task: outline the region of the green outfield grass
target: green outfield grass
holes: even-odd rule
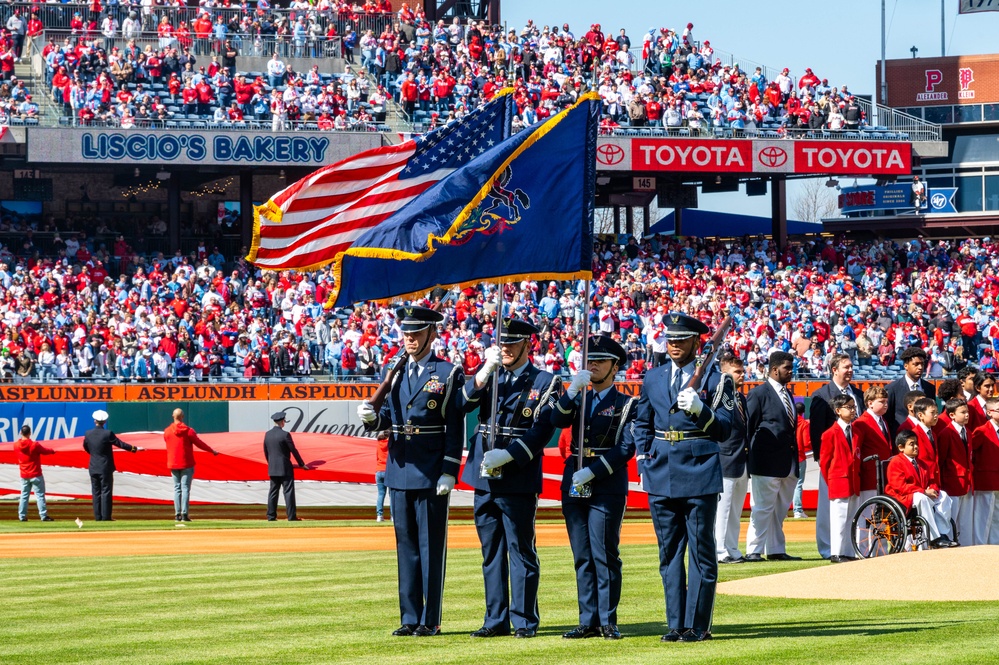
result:
[[[432,638],[393,638],[389,634],[398,624],[394,552],[118,557],[81,558],[0,560],[0,573],[4,582],[3,625],[0,631],[0,663],[353,663],[387,665],[391,663],[500,663],[504,665],[554,663],[972,663],[994,662],[999,646],[999,603],[946,603],[814,601],[718,596],[714,625],[715,640],[699,644],[660,644],[664,608],[655,546],[628,546],[623,549],[625,584],[619,620],[625,639],[616,643],[594,638],[580,642],[563,641],[559,635],[576,624],[574,577],[568,547],[541,548],[541,631],[533,641],[508,638],[473,640],[467,634],[481,625],[484,610],[479,552],[457,549],[449,552],[443,635]],[[721,567],[724,580],[821,565],[811,545],[796,545],[790,552],[812,558],[800,563],[765,563]],[[899,577],[889,585],[905,578],[905,555],[898,555]]]

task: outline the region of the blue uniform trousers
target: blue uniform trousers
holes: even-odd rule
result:
[[[538,499],[535,494],[519,494],[499,495],[477,489],[474,499],[474,516],[476,528],[482,547],[486,610],[483,626],[504,632],[509,630],[511,622],[514,630],[521,629],[537,630],[539,624],[538,595],[540,566],[535,544],[535,521]]]
[[[715,550],[714,527],[718,498],[716,494],[695,497],[673,498],[649,495],[651,516],[660,547],[660,571],[664,586],[668,628],[673,629],[696,629],[702,631],[710,630],[718,569]],[[685,557],[689,544],[690,574],[685,570]]]
[[[396,536],[401,624],[435,627],[441,625],[442,601],[446,562],[447,532],[449,504],[449,495],[438,496],[435,489],[409,490],[390,489],[390,507]]]
[[[619,553],[620,534],[626,503],[626,495],[595,495],[587,499],[573,499],[563,495],[562,509],[573,554],[576,576],[579,613],[579,625],[595,627],[617,623],[617,608],[620,600],[622,581],[622,563]]]

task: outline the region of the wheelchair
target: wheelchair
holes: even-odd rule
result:
[[[885,473],[888,461],[881,461],[877,455],[862,459],[864,463],[874,460],[876,467],[877,495],[866,500],[858,509],[853,519],[851,534],[854,549],[859,558],[870,558],[908,551],[928,549],[930,542],[930,532],[928,522],[916,513],[914,508],[907,511],[900,502],[884,493]],[[956,525],[952,519],[951,523],[955,541],[958,536]]]

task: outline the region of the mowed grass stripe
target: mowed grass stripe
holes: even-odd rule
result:
[[[641,545],[623,547],[625,588],[618,614],[624,641],[586,640],[582,643],[560,639],[561,632],[576,625],[577,611],[571,551],[564,547],[541,548],[541,635],[533,640],[472,640],[467,634],[481,625],[484,609],[480,554],[474,550],[449,551],[443,636],[426,639],[389,637],[398,622],[395,555],[385,552],[21,559],[0,561],[0,573],[6,581],[0,662],[77,663],[350,663],[381,665],[400,663],[678,663],[859,663],[873,658],[894,663],[989,662],[999,648],[995,627],[999,618],[999,603],[910,603],[803,600],[718,596],[715,615],[715,641],[694,645],[659,644],[664,627],[664,607],[656,547]],[[814,559],[799,563],[770,563],[721,567],[722,581],[825,564]],[[815,558],[814,545],[796,545],[790,552]],[[904,578],[904,555],[896,555]]]

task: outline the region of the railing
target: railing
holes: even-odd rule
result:
[[[248,17],[256,21],[259,26],[266,14],[254,10],[244,10],[239,7],[206,9],[198,7],[153,7],[151,12],[147,13],[140,7],[120,5],[106,9],[119,23],[118,35],[122,34],[120,26],[131,10],[135,12],[145,36],[155,36],[157,27],[163,18],[176,30],[183,21],[193,31],[192,24],[203,12],[208,11],[213,23],[220,15],[227,24],[234,19],[238,21]],[[335,26],[338,35],[344,35],[350,27],[359,35],[370,29],[377,34],[394,23],[395,15],[386,13],[339,13],[334,11],[300,10],[285,8],[272,8],[265,13],[293,23],[301,16],[315,19],[325,33],[331,24]],[[70,29],[74,14],[79,11],[84,18],[90,17],[89,3],[73,2],[59,4],[27,2],[15,2],[10,4],[0,3],[0,18],[5,24],[15,8],[20,9],[23,17],[29,17],[32,12],[36,12],[46,29]],[[283,35],[286,42],[290,39],[290,35]],[[100,36],[98,32],[89,36]]]
[[[891,132],[907,134],[910,140],[915,142],[924,141],[942,141],[942,127],[895,109],[871,102],[865,99],[857,98],[858,104],[864,112],[869,122],[876,122],[877,126],[886,129]]]
[[[131,125],[122,123],[120,118],[103,120],[97,119],[85,122],[76,117],[68,117],[64,116],[59,119],[59,126],[86,129],[101,128],[124,129],[174,129],[179,126],[190,129],[220,129],[236,131],[268,131],[283,132],[290,131],[313,132],[381,132],[392,131],[388,126],[374,122],[355,123],[343,129],[320,129],[316,120],[304,121],[284,121],[281,127],[274,128],[271,120],[246,119],[242,122],[228,120],[218,121],[200,116],[193,118],[185,114],[170,114],[174,117],[162,120],[154,119],[133,118]]]

